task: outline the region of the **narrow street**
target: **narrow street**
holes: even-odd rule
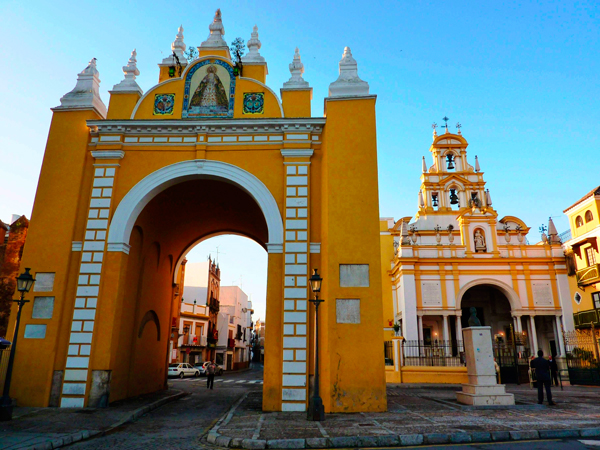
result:
[[[190,394],[176,402],[170,403],[149,413],[136,422],[124,425],[106,435],[71,445],[69,448],[80,449],[140,449],[181,450],[202,448],[200,441],[205,432],[240,398],[250,391],[262,390],[263,370],[262,365],[256,364],[251,370],[234,373],[225,372],[223,376],[215,377],[214,390],[207,390],[205,377],[196,378],[174,379],[169,381],[169,385],[172,389],[181,390]]]

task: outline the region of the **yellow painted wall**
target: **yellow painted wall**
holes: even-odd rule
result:
[[[111,93],[107,115],[107,120],[123,120],[130,119],[132,112],[141,96],[139,93],[122,93],[114,92]]]
[[[386,328],[393,326],[394,321],[393,294],[392,281],[389,273],[392,269],[392,265],[394,257],[394,237],[390,234],[380,234],[381,258],[382,297],[383,313],[383,327]],[[388,233],[388,220],[380,220],[380,233]]]
[[[413,366],[405,366],[401,368],[401,378],[403,383],[416,383],[449,384],[463,384],[468,382],[467,367],[435,367]]]
[[[312,87],[308,89],[299,89],[289,90],[281,89],[281,99],[283,106],[285,117],[310,117],[311,115]]]

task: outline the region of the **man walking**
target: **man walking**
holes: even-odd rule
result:
[[[213,362],[209,360],[209,363],[206,368],[207,374],[207,389],[213,389],[215,373],[215,366]]]
[[[532,360],[530,364],[531,369],[535,369],[535,373],[537,381],[538,395],[538,404],[543,404],[543,391],[545,387],[548,404],[553,407],[555,404],[552,400],[551,387],[550,362],[543,358],[543,350],[537,350],[538,357]]]

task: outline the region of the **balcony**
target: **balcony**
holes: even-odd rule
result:
[[[235,348],[235,339],[232,338],[228,338],[228,340],[227,347],[230,348]]]
[[[590,310],[578,312],[573,314],[575,327],[578,328],[590,328],[592,321],[596,327],[600,326],[599,321],[600,323],[598,311],[594,309],[595,310]]]
[[[600,264],[595,264],[590,266],[583,269],[577,271],[576,276],[577,282],[579,286],[584,286],[600,282]]]
[[[207,345],[207,337],[205,336],[200,336],[188,335],[184,337],[184,341],[182,345],[182,346],[199,347],[206,347]]]

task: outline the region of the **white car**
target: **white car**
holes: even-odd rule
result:
[[[176,377],[183,378],[186,376],[192,376],[196,377],[200,376],[200,371],[196,368],[187,363],[173,363],[169,364],[168,371],[168,377]]]

